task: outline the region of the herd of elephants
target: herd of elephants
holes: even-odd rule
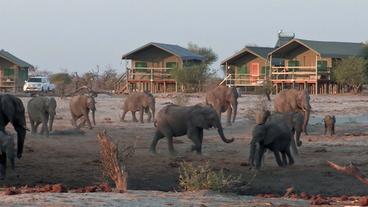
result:
[[[125,121],[125,114],[130,111],[134,122],[143,122],[144,113],[148,114],[148,121],[153,120],[156,129],[153,138],[150,148],[151,153],[156,153],[156,146],[159,140],[167,137],[169,153],[174,154],[173,137],[186,135],[193,143],[191,150],[201,154],[203,135],[203,129],[216,128],[221,139],[226,143],[232,143],[234,139],[226,139],[221,122],[221,112],[227,112],[227,125],[231,125],[235,120],[237,114],[239,93],[234,87],[219,86],[206,93],[205,103],[188,106],[184,106],[173,104],[165,105],[155,116],[155,97],[147,92],[134,92],[127,96],[122,107],[123,113],[120,121]],[[252,131],[249,160],[250,164],[258,169],[262,163],[262,157],[267,149],[273,151],[277,164],[282,167],[293,164],[294,160],[291,151],[295,154],[299,153],[296,147],[302,145],[300,138],[302,132],[307,133],[307,127],[311,109],[309,93],[305,90],[287,89],[277,94],[274,99],[274,113],[267,110],[260,110],[255,113],[256,124]],[[17,146],[16,155],[18,159],[22,157],[24,141],[28,130],[26,126],[25,109],[21,99],[11,94],[0,94],[0,178],[5,179],[7,160],[14,169],[15,150],[14,137],[5,131],[5,126],[10,122],[13,126],[17,135]],[[53,97],[41,96],[35,96],[28,101],[27,110],[32,134],[37,133],[38,125],[43,124],[39,133],[48,136],[53,126],[53,122],[56,112],[57,102]],[[71,98],[69,103],[73,126],[79,128],[87,124],[90,129],[93,128],[88,114],[91,110],[93,123],[95,126],[95,113],[96,109],[95,102],[96,93],[89,89],[89,93],[76,95]],[[325,132],[334,133],[335,117],[327,115],[324,120],[325,124]],[[135,117],[137,111],[140,115],[139,120]],[[267,97],[270,102],[270,93],[266,92]],[[77,124],[78,119],[82,120]]]

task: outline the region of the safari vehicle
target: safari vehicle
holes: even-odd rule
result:
[[[40,77],[32,77],[27,81],[25,83],[23,87],[23,91],[26,92],[44,92],[53,91],[55,88],[54,84],[50,83],[49,79],[46,77],[42,77],[38,76]]]

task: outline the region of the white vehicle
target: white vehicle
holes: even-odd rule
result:
[[[32,77],[27,81],[26,81],[23,87],[24,92],[42,92],[53,91],[55,88],[54,84],[50,83],[47,77]]]

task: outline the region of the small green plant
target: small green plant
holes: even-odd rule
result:
[[[228,191],[231,187],[231,186],[235,184],[240,183],[241,176],[236,176],[226,175],[222,169],[219,171],[215,171],[211,169],[209,163],[207,162],[203,165],[193,166],[193,164],[186,162],[182,162],[179,169],[180,173],[179,180],[179,184],[183,190],[187,191],[208,190],[212,190],[222,192]]]

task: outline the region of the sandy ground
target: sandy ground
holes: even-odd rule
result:
[[[120,122],[121,106],[124,97],[101,96],[96,99],[97,103],[96,119],[97,125],[91,130],[84,128],[85,135],[53,135],[48,138],[37,135],[33,136],[28,133],[22,160],[16,160],[16,171],[8,170],[8,178],[4,181],[0,181],[0,187],[61,183],[70,188],[98,184],[103,180],[99,164],[98,143],[95,134],[106,128],[108,133],[122,147],[135,145],[135,154],[125,162],[129,176],[128,181],[129,189],[136,190],[146,190],[179,191],[178,180],[178,163],[183,160],[197,164],[208,162],[215,169],[224,169],[226,173],[233,175],[241,175],[245,182],[249,180],[256,172],[241,164],[247,161],[249,152],[250,132],[255,123],[250,118],[255,108],[259,107],[259,101],[265,98],[255,95],[245,95],[239,98],[239,108],[236,122],[231,126],[225,128],[225,135],[229,138],[234,137],[235,141],[229,144],[223,143],[214,128],[205,132],[202,157],[188,151],[192,143],[185,137],[175,138],[174,146],[178,152],[177,156],[173,157],[168,154],[166,139],[161,140],[158,145],[158,155],[152,155],[148,151],[153,136],[154,128],[152,123],[132,123],[130,112],[126,117],[127,122]],[[326,159],[344,165],[352,161],[357,164],[364,173],[368,174],[368,145],[367,136],[359,134],[363,132],[368,132],[368,112],[367,108],[368,96],[355,96],[351,95],[333,96],[320,96],[311,96],[312,113],[309,127],[310,135],[302,137],[303,145],[299,150],[300,154],[296,159],[295,165],[285,168],[279,168],[274,161],[273,154],[267,154],[264,166],[257,174],[254,180],[248,187],[237,193],[251,195],[263,193],[269,193],[282,195],[288,187],[293,187],[298,192],[306,192],[313,195],[320,194],[333,196],[346,195],[363,195],[368,194],[368,188],[352,177],[340,174],[329,168],[326,164]],[[72,128],[70,120],[69,103],[69,98],[61,100],[58,97],[57,118],[54,125],[54,130],[67,130]],[[336,136],[323,136],[322,117],[327,114],[336,115],[337,121]],[[175,102],[174,98],[162,95],[156,98],[156,107],[157,111],[169,102]],[[192,94],[188,104],[202,103],[204,99],[204,94]],[[30,98],[22,98],[25,106]],[[225,123],[225,113],[221,118]],[[349,135],[358,132],[359,136]]]

